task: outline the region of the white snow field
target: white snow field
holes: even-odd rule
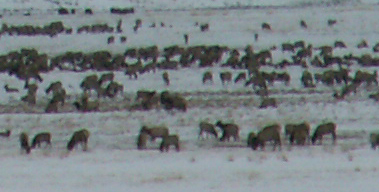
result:
[[[371,149],[368,138],[371,132],[379,132],[379,104],[368,98],[368,94],[378,91],[378,86],[361,86],[356,94],[352,94],[343,101],[335,101],[332,96],[334,90],[340,90],[341,86],[328,87],[319,83],[315,89],[303,89],[300,80],[304,68],[293,66],[282,69],[291,75],[290,85],[286,86],[279,82],[269,87],[271,95],[278,100],[278,108],[258,109],[261,99],[254,94],[251,86],[245,87],[242,83],[222,85],[218,75],[222,71],[232,71],[233,77],[241,71],[217,66],[210,68],[192,67],[188,69],[169,70],[171,85],[165,86],[162,79],[162,71],[142,75],[136,80],[132,80],[121,72],[115,72],[115,80],[124,85],[124,95],[112,99],[100,99],[100,113],[78,113],[71,104],[80,95],[79,83],[86,75],[103,72],[88,71],[81,73],[56,70],[42,75],[44,81],[38,84],[37,105],[31,107],[19,101],[26,91],[22,89],[24,82],[5,73],[0,73],[0,88],[6,84],[19,89],[20,93],[6,93],[4,89],[0,89],[0,131],[9,129],[13,132],[9,138],[0,138],[0,192],[68,191],[81,192],[127,191],[182,192],[206,191],[223,192],[267,191],[290,192],[371,192],[379,190],[379,152]],[[25,24],[44,25],[54,21],[62,21],[65,26],[75,28],[85,24],[107,23],[113,27],[121,17],[124,31],[120,34],[76,34],[75,30],[72,35],[60,34],[55,37],[36,36],[32,37],[1,35],[0,40],[0,53],[4,54],[24,47],[33,48],[52,57],[67,51],[82,51],[86,53],[102,50],[108,50],[115,54],[124,52],[127,48],[157,45],[160,50],[169,45],[185,46],[182,34],[189,33],[189,45],[224,45],[242,51],[249,43],[256,50],[268,49],[274,46],[280,48],[272,52],[274,63],[290,58],[290,54],[281,52],[280,43],[302,40],[315,46],[332,45],[337,40],[342,40],[347,44],[347,49],[335,49],[333,54],[341,56],[348,53],[359,55],[366,53],[379,56],[370,49],[379,41],[378,2],[373,0],[256,0],[108,0],[3,0],[0,6],[2,15],[0,21],[9,25],[20,25]],[[308,121],[311,125],[311,134],[320,123],[331,121],[337,123],[337,145],[332,145],[331,136],[325,136],[322,145],[289,147],[287,140],[282,132],[282,150],[272,151],[272,145],[267,145],[265,150],[254,151],[246,146],[247,135],[252,131],[257,132],[266,125],[277,123],[283,125]],[[125,109],[134,102],[136,91],[142,89],[162,91],[167,90],[182,93],[189,102],[188,112],[170,111],[155,109],[148,111],[130,111]],[[160,141],[148,142],[147,150],[140,151],[136,149],[136,139],[142,125],[167,125],[171,133],[180,135],[181,151],[177,152],[173,148],[167,153],[161,153],[158,149]],[[220,119],[239,124],[241,141],[222,143],[211,137],[198,139],[199,122],[204,120],[214,123]],[[44,108],[51,95],[46,95],[44,91],[50,83],[61,80],[68,94],[68,102],[57,114],[44,114]],[[26,131],[30,138],[41,131],[49,131],[52,135],[52,146],[34,150],[28,155],[20,153],[19,134]],[[67,154],[66,145],[73,132],[85,127],[91,132],[88,151],[84,152],[79,147]],[[94,8],[94,15],[89,16],[80,11],[76,15],[60,16],[54,10],[59,7],[76,8],[80,10]],[[111,15],[108,10],[114,6],[136,8],[136,13],[129,15]],[[108,46],[107,39],[110,35],[118,36],[127,35],[127,44],[117,42]],[[202,74],[210,69],[214,75],[214,83],[202,85]],[[210,24],[210,30],[204,33],[196,26],[196,22]],[[136,34],[132,28],[137,18],[142,19],[142,26]],[[370,48],[357,49],[356,45],[365,38]],[[260,28],[263,22],[269,22],[273,31],[265,31]],[[299,22],[303,18],[308,24],[308,29],[300,29]],[[337,24],[332,27],[327,26],[327,19],[337,19]],[[165,22],[166,27],[149,28],[154,23]],[[309,66],[309,70],[313,73],[325,70]],[[352,65],[350,74],[361,68],[357,65]],[[254,41],[254,33],[260,34],[258,42]],[[378,69],[371,67],[362,69],[370,72]],[[263,70],[272,71],[273,67],[263,67]],[[223,62],[229,57],[225,53]]]

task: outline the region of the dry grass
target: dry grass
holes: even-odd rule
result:
[[[171,173],[167,174],[164,174],[160,175],[150,178],[141,180],[142,185],[143,184],[150,183],[165,183],[170,182],[183,180],[184,178],[184,176],[180,173]]]

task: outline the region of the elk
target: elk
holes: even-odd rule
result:
[[[47,146],[48,145],[51,146],[51,134],[48,132],[43,132],[38,134],[33,138],[32,142],[31,149],[34,149],[36,146],[39,147],[41,146],[41,143],[45,142]]]
[[[216,122],[216,126],[217,126],[223,131],[223,135],[222,136],[220,139],[220,141],[230,140],[230,137],[233,137],[235,141],[238,141],[239,139],[239,129],[238,125],[230,123],[223,123],[220,120]]]
[[[78,144],[81,144],[82,146],[83,151],[87,151],[88,149],[87,142],[88,144],[88,139],[90,135],[90,132],[86,129],[82,129],[73,133],[73,134],[70,140],[67,144],[67,147],[68,151],[72,151],[74,147]]]

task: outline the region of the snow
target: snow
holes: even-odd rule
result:
[[[161,76],[163,71],[142,75],[136,80],[130,79],[121,72],[116,72],[115,80],[123,84],[125,93],[114,100],[101,99],[101,112],[80,114],[72,106],[63,108],[58,114],[44,114],[43,110],[49,97],[43,92],[52,81],[61,80],[70,98],[68,104],[77,99],[80,92],[79,83],[87,75],[95,73],[99,75],[105,72],[88,71],[83,73],[77,73],[57,70],[43,75],[44,81],[39,84],[36,107],[31,108],[20,102],[19,98],[24,95],[23,82],[6,74],[0,74],[0,86],[8,84],[19,89],[20,93],[7,93],[0,88],[0,114],[1,130],[10,129],[13,134],[8,138],[1,138],[0,151],[0,191],[34,191],[100,191],[184,191],[252,191],[315,192],[324,191],[337,192],[376,191],[378,187],[378,152],[372,150],[368,141],[370,132],[379,132],[378,104],[367,98],[368,94],[377,90],[377,86],[360,87],[358,93],[347,97],[346,101],[335,101],[330,95],[341,86],[331,88],[318,84],[316,89],[302,89],[300,79],[303,68],[296,66],[283,69],[292,76],[289,87],[279,82],[270,87],[270,91],[279,103],[278,108],[258,109],[260,98],[252,93],[251,87],[245,87],[242,83],[222,85],[218,75],[222,71],[231,70],[234,78],[241,70],[232,70],[218,66],[211,68],[196,68],[169,70],[171,85],[165,87]],[[64,25],[75,29],[83,24],[106,23],[115,26],[119,18],[123,18],[123,34],[61,34],[56,37],[25,37],[2,35],[0,39],[0,54],[26,47],[35,48],[52,56],[71,50],[89,52],[105,49],[115,53],[123,53],[127,48],[156,45],[161,49],[174,43],[185,47],[182,35],[187,32],[190,37],[190,45],[209,45],[220,44],[241,50],[248,44],[252,44],[255,50],[267,49],[275,45],[279,47],[282,42],[292,42],[302,39],[316,47],[323,45],[332,45],[335,40],[342,40],[348,45],[347,49],[335,50],[334,55],[341,55],[352,52],[357,55],[368,53],[379,56],[370,49],[358,49],[354,47],[364,38],[371,47],[377,43],[378,24],[377,17],[378,8],[376,0],[348,0],[344,1],[324,0],[256,0],[199,0],[195,1],[183,0],[108,0],[3,0],[1,6],[4,14],[0,21],[11,25],[31,24],[44,25],[52,21],[62,20]],[[323,145],[290,147],[283,134],[282,151],[272,151],[272,146],[268,145],[265,151],[253,151],[245,146],[247,135],[252,131],[256,132],[266,125],[274,123],[284,124],[305,121],[310,122],[313,131],[318,124],[329,121],[337,123],[337,145],[332,145],[330,136],[325,136]],[[162,91],[167,90],[182,93],[189,102],[189,109],[185,113],[177,111],[170,112],[160,109],[148,111],[129,111],[122,108],[134,102],[135,92],[141,89]],[[167,153],[158,152],[159,140],[148,144],[148,150],[136,151],[136,140],[141,126],[146,125],[167,125],[171,133],[180,135],[181,151],[176,153],[173,148]],[[203,120],[213,123],[221,119],[239,124],[241,141],[229,143],[220,143],[213,138],[198,139],[198,123]],[[52,148],[34,149],[30,155],[20,154],[18,137],[21,132],[26,132],[31,137],[42,131],[52,132]],[[80,128],[87,128],[91,133],[88,152],[82,152],[80,147],[68,154],[65,147],[72,133]],[[89,7],[94,9],[94,16],[80,14],[67,16],[59,16],[51,10],[62,7],[83,9]],[[113,6],[136,8],[136,14],[124,16],[112,15],[106,11]],[[127,45],[118,43],[107,45],[106,40],[109,35],[127,35]],[[201,80],[203,72],[212,70],[214,82],[203,85]],[[291,56],[276,49],[272,54],[276,63]],[[202,34],[194,22],[210,23],[210,31]],[[136,34],[132,28],[136,18],[142,18],[142,27]],[[260,24],[267,21],[273,28],[272,32],[262,31]],[[152,22],[165,22],[168,27],[148,28]],[[336,26],[328,27],[326,23],[331,17],[339,21]],[[308,23],[309,28],[305,30],[299,27],[300,18]],[[113,111],[105,106],[115,106],[121,110]],[[259,42],[254,41],[254,33],[259,33]],[[352,65],[351,74],[361,68]],[[309,67],[312,73],[324,70]],[[26,11],[32,14],[28,17],[21,15]],[[363,70],[372,71],[377,68],[371,67]],[[262,70],[273,71],[268,66]],[[227,53],[222,60],[227,60]]]

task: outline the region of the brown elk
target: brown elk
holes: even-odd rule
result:
[[[160,145],[160,151],[162,152],[166,151],[167,152],[169,151],[169,147],[172,145],[174,145],[176,149],[177,152],[181,151],[180,150],[179,140],[179,136],[177,135],[168,135],[164,137],[163,137],[162,141]]]
[[[51,134],[48,132],[43,132],[38,134],[33,138],[32,142],[31,149],[34,149],[36,146],[39,147],[41,146],[41,143],[45,142],[47,146],[48,145],[51,146]]]
[[[221,138],[220,137],[220,141],[230,140],[230,137],[233,137],[235,141],[239,141],[239,129],[238,125],[230,123],[222,123],[221,121],[217,121],[216,124],[223,132],[223,134]]]
[[[24,149],[26,153],[29,154],[31,150],[29,144],[29,139],[28,135],[24,132],[22,132],[19,137],[20,144],[22,152]]]
[[[88,147],[87,142],[88,144],[88,139],[90,135],[90,132],[86,129],[82,129],[73,133],[73,134],[70,140],[67,145],[67,149],[70,151],[72,151],[74,147],[78,144],[81,144],[82,146],[83,151],[87,151]]]
[[[322,144],[322,139],[323,135],[330,134],[332,135],[333,140],[333,144],[337,143],[336,142],[337,135],[336,134],[336,124],[332,122],[327,123],[323,124],[322,124],[318,126],[317,127],[311,139],[312,140],[312,144],[315,144],[316,140],[320,140],[320,144]]]

